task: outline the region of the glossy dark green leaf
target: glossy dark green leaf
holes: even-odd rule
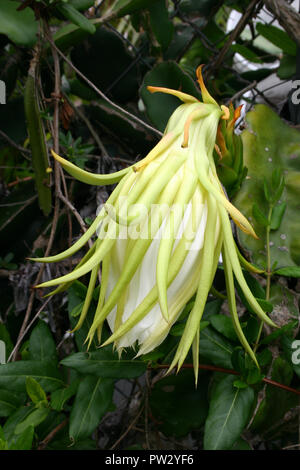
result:
[[[145,75],[144,82],[140,91],[141,96],[146,107],[147,114],[152,122],[159,130],[163,131],[165,128],[168,120],[172,113],[182,102],[176,97],[162,93],[151,93],[147,90],[147,86],[158,86],[165,87],[181,91],[194,96],[200,99],[201,95],[199,90],[196,87],[192,79],[174,62],[170,61],[158,64],[149,72]]]
[[[28,406],[22,406],[17,409],[12,415],[10,415],[3,426],[3,430],[5,437],[9,444],[14,443],[17,437],[15,433],[16,426],[27,418],[35,408],[35,406],[31,404]]]
[[[262,61],[256,53],[246,46],[241,44],[234,44],[231,46],[231,50],[241,55],[246,59],[251,62],[258,63],[262,63]]]
[[[296,55],[297,48],[296,44],[289,36],[285,31],[271,24],[267,24],[257,23],[256,26],[257,31],[269,41],[273,44],[279,48],[285,53],[294,56]]]
[[[200,372],[198,386],[196,389],[192,371],[183,370],[177,375],[173,375],[165,378],[157,382],[151,392],[150,399],[150,404],[151,412],[157,423],[158,429],[166,435],[170,435],[178,437],[186,435],[189,432],[202,426],[207,415],[207,390],[209,381],[207,375]]]
[[[87,353],[82,352],[73,354],[60,361],[65,366],[70,367],[75,369],[82,374],[90,374],[97,377],[116,378],[131,378],[141,376],[145,371],[147,366],[142,360],[120,359],[117,353],[112,352],[111,348],[103,348],[99,350]]]
[[[72,409],[70,417],[69,435],[72,440],[79,440],[90,436],[97,426],[104,415],[110,407],[112,401],[113,387],[113,381],[99,377],[87,376],[82,381],[79,386]]]
[[[298,403],[298,396],[274,386],[266,386],[265,397],[261,402],[252,424],[251,429],[255,432],[266,432],[272,428],[272,426],[281,420],[287,411]],[[273,361],[271,379],[285,385],[290,385],[293,375],[293,370],[289,363],[283,358],[279,356]]]
[[[209,317],[209,321],[215,330],[216,330],[228,339],[236,342],[238,339],[231,318],[224,315],[219,314],[217,315],[212,315]]]
[[[121,17],[135,12],[141,9],[147,8],[149,6],[154,2],[159,0],[117,0],[113,5],[113,9],[118,17]]]
[[[232,448],[232,450],[239,450],[237,451],[244,450],[248,450],[246,451],[252,450],[252,449],[249,443],[245,440],[241,438],[239,438],[235,443]]]
[[[10,450],[16,450],[20,451],[25,450],[31,450],[34,436],[34,427],[31,425],[24,429],[22,433],[18,434],[14,441],[10,444],[9,449]]]
[[[33,378],[29,376],[27,377],[26,378],[26,390],[29,397],[32,401],[34,404],[38,404],[43,401],[43,404],[47,404],[47,397],[45,392],[39,383]]]
[[[217,384],[213,391],[209,407],[209,413],[205,424],[204,441],[204,450],[226,450],[231,449],[248,423],[255,396],[254,390],[250,387],[244,388],[236,388],[233,384],[236,379],[234,376],[226,376]]]
[[[25,419],[16,426],[15,430],[15,434],[22,434],[29,426],[35,427],[37,426],[44,421],[47,417],[51,409],[44,407],[40,408],[37,408],[32,411]]]
[[[44,390],[49,392],[61,387],[63,383],[56,365],[52,362],[46,361],[20,360],[22,361],[12,362],[0,366],[0,387],[8,390],[20,392],[25,390],[26,377],[31,376],[40,383]]]
[[[10,391],[4,390],[0,390],[0,415],[1,417],[5,417],[9,416],[21,405],[22,401],[22,397],[20,397],[20,395],[15,394]]]
[[[124,42],[117,33],[101,25],[94,34],[89,36],[77,46],[73,47],[71,54],[71,58],[74,65],[95,85],[104,93],[115,100],[121,103],[125,103],[132,99],[136,98],[138,91],[138,69],[131,54],[128,50]],[[101,49],[101,60],[99,53]],[[118,60],[114,60],[117,56]]]
[[[75,394],[78,388],[79,384],[79,379],[75,380],[67,387],[62,388],[54,391],[51,395],[51,399],[50,404],[51,408],[55,410],[60,411],[64,408],[65,403]]]
[[[167,3],[163,1],[153,1],[148,8],[150,15],[150,22],[151,28],[158,42],[161,46],[163,50],[167,49],[172,39],[174,30],[173,24],[169,17]]]
[[[200,362],[207,360],[214,365],[231,369],[232,368],[231,357],[234,347],[226,338],[218,333],[213,329],[211,327],[207,327],[201,332],[200,337]]]
[[[69,2],[68,3],[74,7],[76,9],[80,11],[86,10],[93,6],[94,6],[95,2],[94,0],[69,0]]]
[[[60,3],[60,4],[56,6],[56,7],[61,14],[68,20],[75,24],[81,29],[91,34],[95,33],[96,29],[95,25],[82,14],[75,8],[70,4],[68,4]]]
[[[276,72],[278,77],[282,80],[290,79],[291,78],[295,76],[296,72],[296,60],[295,56],[288,55],[284,55],[280,61],[280,65]]]
[[[20,5],[20,3],[16,1],[2,1],[0,4],[0,33],[7,35],[10,39],[12,41],[19,45],[31,47],[34,45],[37,39],[38,25],[33,12],[30,8],[23,9],[22,11],[16,11]]]
[[[32,332],[30,336],[29,342],[29,346],[30,358],[39,361],[49,360],[57,361],[57,355],[55,342],[52,335],[49,326],[45,322],[40,320],[35,327]]]

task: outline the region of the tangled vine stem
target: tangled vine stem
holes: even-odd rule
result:
[[[228,369],[215,366],[211,365],[201,364],[199,364],[199,369],[206,370],[210,370],[215,372],[219,372],[229,374],[236,375],[240,375],[238,372],[232,369]],[[300,390],[295,389],[288,386],[264,377],[262,380],[265,383],[290,392],[296,394],[300,396]],[[153,370],[162,369],[169,369],[170,365],[168,364],[160,364],[162,365],[151,366],[148,368]],[[181,369],[193,369],[193,364],[183,364]]]

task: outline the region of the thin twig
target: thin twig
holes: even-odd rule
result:
[[[10,145],[18,150],[23,153],[29,155],[31,154],[31,152],[30,150],[18,145],[6,134],[1,130],[0,131],[0,136],[10,144]]]
[[[110,157],[106,149],[98,135],[91,123],[85,115],[83,111],[82,111],[77,107],[75,107],[72,103],[71,105],[74,110],[78,115],[84,122],[89,130],[97,145],[103,157],[111,158]]]
[[[138,420],[142,413],[144,409],[144,406],[143,406],[130,424],[126,430],[113,445],[109,450],[114,450],[118,445],[126,436],[127,435]]]
[[[251,17],[255,11],[255,8],[260,1],[261,0],[252,0],[246,9],[245,12],[238,22],[235,28],[230,34],[228,39],[221,50],[216,58],[208,68],[207,66],[208,74],[213,70],[218,70],[225,58],[225,57],[229,50],[232,44],[241,33]]]
[[[225,102],[225,105],[227,105],[231,102],[233,102],[238,99],[242,96],[247,92],[256,87],[257,85],[257,81],[254,81],[247,86],[233,95],[232,97]]]
[[[19,346],[25,336],[31,327],[38,318],[40,314],[46,306],[46,305],[50,302],[51,298],[50,296],[42,305],[36,314],[28,325],[24,327],[21,333],[20,333],[16,343],[10,355],[7,360],[8,363],[12,360],[14,360],[18,351]],[[24,325],[24,321],[23,323],[22,327]]]
[[[29,199],[28,200],[16,203],[6,204],[1,204],[0,207],[5,207],[18,205],[23,204],[21,208],[19,209],[14,213],[13,213],[11,217],[9,217],[1,227],[0,231],[4,229],[14,218],[28,206],[35,200],[37,199],[37,194]]]
[[[201,364],[199,364],[199,369],[208,370],[230,374],[235,375],[241,375],[236,371],[231,369],[227,369],[211,365]],[[283,389],[283,390],[291,392],[300,396],[300,390],[295,389],[288,386],[272,380],[267,378],[263,378],[262,381],[267,384]],[[161,365],[157,365],[152,369],[167,369],[171,366],[167,364],[163,364]],[[193,369],[193,364],[183,364],[182,367],[184,369]]]
[[[68,418],[67,418],[60,423],[47,435],[43,441],[41,441],[37,449],[38,450],[44,450],[53,438],[68,422]]]

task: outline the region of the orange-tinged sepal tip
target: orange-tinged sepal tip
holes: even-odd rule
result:
[[[226,120],[228,120],[230,117],[230,111],[228,107],[224,105],[221,105],[221,108],[223,112],[223,116],[222,114],[221,119]]]
[[[212,104],[219,105],[209,93],[204,83],[202,73],[202,69],[204,65],[205,64],[201,64],[196,70],[197,81],[198,81],[201,90],[203,102],[208,104]]]
[[[192,103],[199,102],[199,100],[193,96],[178,90],[170,89],[165,87],[147,86],[148,91],[152,93],[159,92],[170,94],[177,97],[178,98],[182,101],[186,103]]]

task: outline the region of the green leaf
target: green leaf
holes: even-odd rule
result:
[[[286,32],[276,26],[259,23],[257,23],[256,28],[259,34],[260,34],[268,40],[273,44],[279,48],[285,53],[294,56],[296,55],[297,49],[296,43],[292,40]]]
[[[297,405],[298,401],[297,395],[292,394],[289,392],[273,386],[266,386],[265,397],[261,403],[251,426],[252,431],[262,433],[268,432],[275,424],[281,420],[286,412],[292,407]],[[285,385],[290,385],[293,375],[293,370],[289,363],[283,358],[279,356],[273,361],[271,379]]]
[[[17,11],[17,10],[21,3],[14,1],[9,1],[3,2],[0,2],[0,33],[7,35],[9,39],[19,45],[24,46],[31,47],[35,44],[37,39],[38,25],[33,12],[31,9],[27,8],[21,11]]]
[[[76,25],[81,29],[91,34],[93,34],[96,32],[96,28],[94,24],[90,21],[70,4],[65,4],[61,3],[56,6],[57,10],[68,20],[75,24]]]
[[[209,317],[209,321],[215,330],[216,330],[228,339],[236,342],[238,339],[231,319],[227,316],[218,314],[219,315],[212,315]]]
[[[35,408],[36,407],[32,404],[28,405],[30,406],[22,406],[17,409],[14,413],[10,415],[3,426],[3,429],[5,437],[9,444],[12,444],[16,439],[15,429],[18,424],[26,419],[26,417],[30,415],[31,413]]]
[[[182,336],[183,333],[186,325],[186,322],[179,322],[181,323],[176,323],[171,329],[169,334],[173,336]],[[201,331],[209,325],[209,322],[207,321],[201,321],[200,324],[200,331]]]
[[[217,366],[228,368],[232,369],[231,356],[234,348],[232,344],[223,336],[218,333],[211,328],[207,326],[200,334],[200,359],[202,363],[202,358],[208,359],[211,363]]]
[[[155,1],[150,4],[152,5],[148,7],[150,15],[150,22],[152,30],[157,40],[161,46],[163,50],[167,49],[172,39],[174,30],[173,24],[169,17],[167,6],[167,3],[164,1]]]
[[[118,0],[114,2],[113,6],[113,10],[116,14],[119,18],[120,17],[133,13],[137,11],[148,7],[152,5],[153,1],[154,0]]]
[[[56,345],[48,325],[44,321],[40,320],[35,327],[32,332],[30,336],[29,342],[29,346],[30,358],[37,361],[50,360],[57,361],[57,356]]]
[[[110,95],[114,101],[118,101],[121,104],[137,98],[139,82],[139,69],[132,56],[129,52],[119,34],[100,25],[94,35],[90,35],[76,46],[71,49],[71,58],[74,65],[91,81],[101,90]],[[95,66],[99,61],[99,52],[101,49],[101,67]],[[99,96],[95,94],[95,98],[99,100]],[[127,71],[126,74],[122,75],[123,71]],[[103,105],[107,108],[107,102]],[[114,60],[117,56],[118,60]],[[115,109],[111,112],[115,113]]]
[[[257,54],[247,47],[241,44],[234,44],[231,46],[231,50],[232,50],[237,53],[238,53],[248,60],[248,61],[258,63],[262,63],[262,61],[257,55]]]
[[[14,394],[12,392],[5,390],[0,390],[0,415],[1,417],[5,417],[9,416],[21,405],[22,401],[22,396]]]
[[[271,313],[273,311],[273,307],[272,303],[264,299],[258,298],[256,298],[257,301],[261,307],[265,312]]]
[[[69,4],[73,6],[76,10],[83,11],[88,9],[93,6],[94,6],[95,2],[94,0],[69,0]]]
[[[259,208],[257,204],[255,203],[254,203],[252,208],[252,212],[253,216],[256,220],[261,226],[266,227],[269,225],[268,219],[267,218]]]
[[[117,378],[131,378],[138,377],[144,373],[147,366],[142,360],[119,359],[118,354],[112,352],[111,348],[101,348],[103,349],[88,353],[76,353],[69,356],[60,362],[65,366],[70,367],[75,369],[82,374],[90,374],[96,377]]]
[[[26,377],[30,376],[37,380],[44,390],[49,392],[61,387],[63,383],[56,365],[52,362],[44,361],[20,360],[22,361],[13,362],[6,364],[0,366],[0,387],[9,390],[18,392],[25,391],[26,385]]]
[[[239,438],[235,443],[232,448],[232,450],[252,450],[251,446],[248,443],[248,442],[241,438]]]
[[[15,430],[15,434],[20,434],[24,433],[29,426],[35,427],[45,420],[48,415],[51,409],[43,407],[42,408],[38,408],[33,410],[23,421],[16,426]]]
[[[27,377],[26,378],[26,390],[28,395],[34,404],[38,405],[41,401],[42,402],[47,405],[47,397],[45,392],[39,383],[33,378],[29,376]]]
[[[34,427],[31,425],[26,428],[23,431],[17,438],[14,442],[10,444],[9,449],[10,450],[31,450],[34,436]]]
[[[270,225],[270,229],[273,230],[278,230],[280,226],[287,206],[285,202],[282,203],[278,205],[273,208],[272,213]]]
[[[78,388],[79,382],[79,380],[74,380],[68,387],[62,388],[54,391],[51,395],[50,407],[55,410],[59,411],[63,410],[65,404],[76,392]]]
[[[200,99],[201,97],[200,91],[197,89],[192,79],[174,62],[168,61],[159,64],[153,67],[153,69],[146,74],[140,91],[141,97],[146,107],[147,114],[152,122],[159,130],[163,131],[171,114],[182,103],[177,97],[161,93],[150,93],[146,87],[150,85],[170,88],[181,91],[194,96]]]
[[[300,266],[292,266],[288,267],[283,267],[274,271],[274,275],[275,274],[287,277],[292,277],[299,278],[300,276]]]
[[[233,386],[236,377],[228,376],[221,379],[214,389],[212,395],[209,407],[209,413],[205,424],[204,439],[204,450],[230,450],[237,440],[247,424],[249,419],[255,396],[253,389],[249,387],[245,388],[237,388]]]
[[[177,375],[173,375],[165,378],[157,382],[151,391],[150,400],[150,404],[151,412],[155,419],[159,430],[168,436],[175,436],[177,437],[184,436],[194,429],[200,428],[203,424],[207,415],[207,391],[209,382],[207,374],[200,372],[199,381],[199,386],[195,388],[194,380],[192,371],[183,370]]]
[[[284,55],[280,61],[280,65],[276,72],[278,77],[282,80],[290,79],[291,78],[295,76],[296,72],[296,60],[295,56],[288,55]]]
[[[180,10],[185,13],[191,13],[196,11],[199,16],[204,16],[208,17],[211,13],[213,8],[217,6],[215,0],[181,0],[180,4],[178,5]]]
[[[70,417],[70,421],[69,434],[71,439],[76,441],[90,436],[100,422],[105,413],[109,410],[112,401],[113,387],[113,381],[99,377],[87,376],[82,381],[79,386],[72,409]]]

